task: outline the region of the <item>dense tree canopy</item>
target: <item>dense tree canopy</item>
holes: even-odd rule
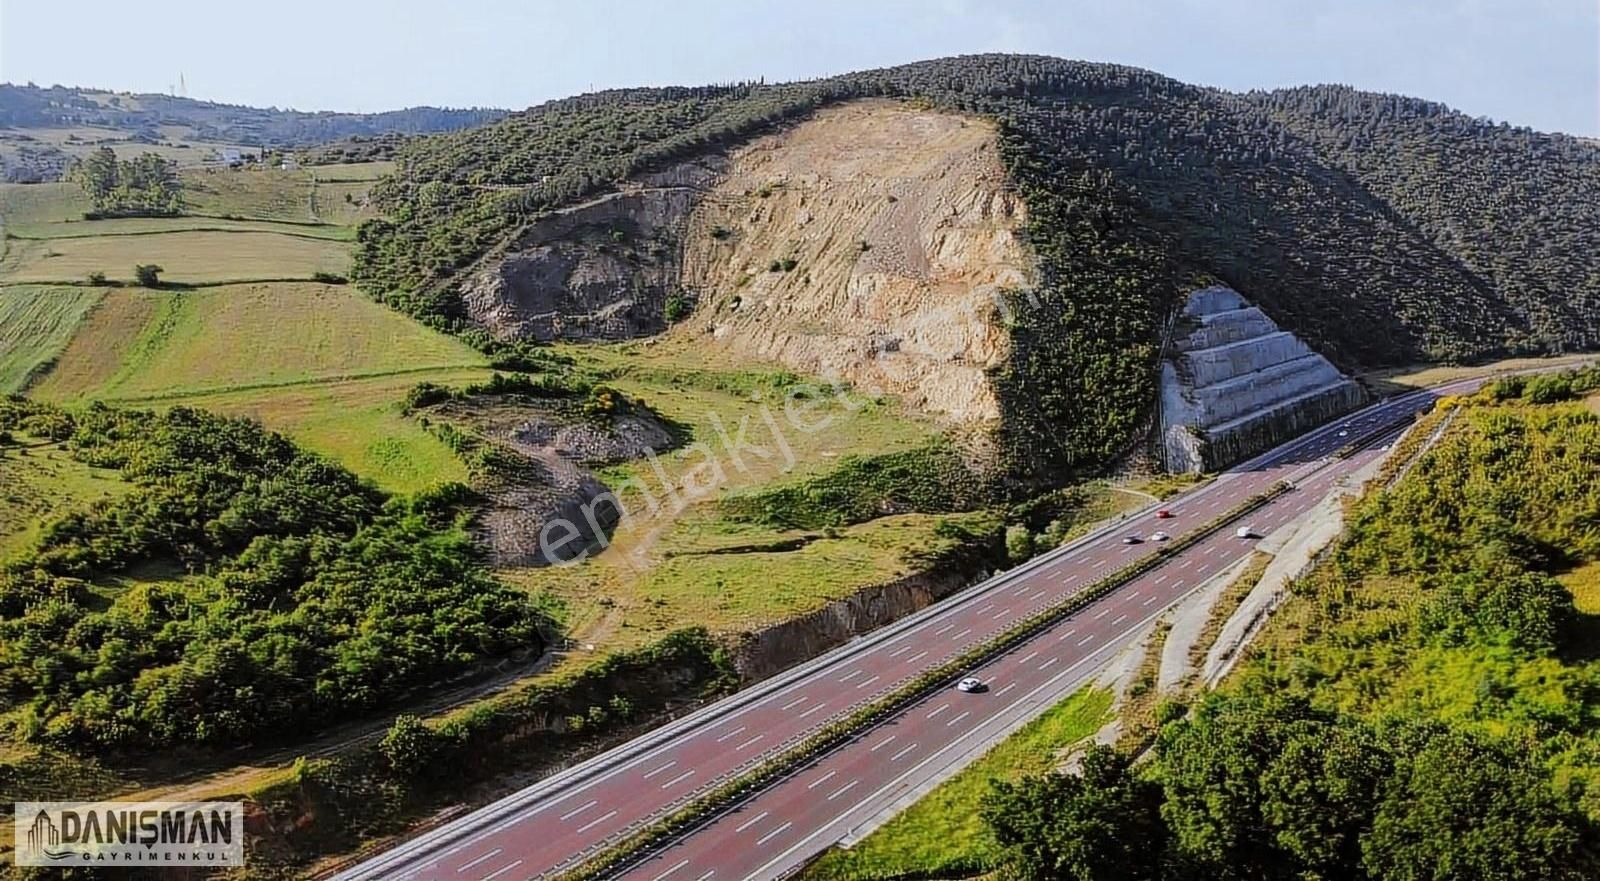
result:
[[[111,147],[102,147],[74,165],[72,176],[82,187],[92,206],[91,216],[107,217],[154,216],[171,216],[179,213],[182,206],[181,185],[173,165],[156,153],[146,153],[129,160],[119,160]]]
[[[398,150],[399,172],[373,191],[387,217],[369,223],[359,235],[356,277],[373,295],[443,326],[460,321],[457,276],[539,213],[612,188],[622,179],[733,145],[830,102],[870,96],[899,97],[993,117],[1002,126],[1004,158],[1031,214],[1027,236],[1042,264],[1038,287],[1014,298],[1014,357],[997,379],[1005,416],[1004,444],[1019,469],[1094,467],[1127,446],[1154,399],[1154,359],[1180,294],[1207,280],[1230,284],[1346,367],[1600,346],[1600,280],[1588,256],[1600,250],[1600,149],[1578,139],[1489,124],[1426,102],[1328,87],[1238,95],[1186,85],[1144,70],[1033,56],[984,55],[937,60],[803,83],[609,91],[550,102],[481,128],[414,140]]]
[[[1236,680],[1160,731],[1152,760],[1125,772],[1126,762],[1092,753],[1082,782],[1050,776],[997,787],[984,814],[1012,872],[1026,879],[1137,878],[1152,881],[1262,881],[1574,881],[1600,876],[1600,673],[1592,595],[1583,611],[1562,578],[1600,561],[1600,417],[1572,400],[1600,389],[1600,369],[1501,382],[1458,407],[1435,444],[1399,482],[1362,500],[1330,561],[1299,584],[1280,630],[1261,637]]]
[[[0,431],[56,438],[83,463],[119,470],[132,489],[118,499],[50,522],[34,547],[0,567],[0,701],[23,737],[67,744],[129,747],[178,742],[230,745],[298,730],[367,709],[501,653],[540,646],[542,614],[526,595],[501,584],[483,568],[459,520],[465,489],[449,487],[411,498],[389,498],[344,470],[251,423],[179,408],[160,414],[94,408],[75,414],[15,399],[0,403]]]

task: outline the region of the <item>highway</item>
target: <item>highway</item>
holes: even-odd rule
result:
[[[1471,391],[1484,381],[1477,378],[1404,395],[1369,406],[1232,469],[1206,485],[1144,510],[918,613],[412,840],[336,876],[336,881],[380,879],[457,879],[461,881],[520,881],[553,874],[870,700],[1161,547],[1155,540],[1126,545],[1123,536],[1165,531],[1176,540],[1284,479],[1296,487],[1243,519],[1265,536],[1315,505],[1344,477],[1382,453],[1370,447],[1345,459],[1329,458],[1340,448],[1428,408],[1438,396]],[[937,692],[654,855],[623,877],[645,881],[780,878],[932,779],[960,755],[999,739],[1094,674],[1144,627],[1182,597],[1250,552],[1255,541],[1237,538],[1231,526],[1213,535],[971,673],[988,684],[983,693]],[[1172,519],[1156,519],[1157,507],[1171,511]]]

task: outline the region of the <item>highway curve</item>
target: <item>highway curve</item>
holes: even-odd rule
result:
[[[1429,408],[1438,396],[1471,391],[1486,380],[1465,380],[1379,402],[1243,464],[1204,486],[1161,503],[1175,517],[1156,521],[1152,507],[899,622],[428,833],[336,876],[335,881],[374,879],[452,879],[456,881],[519,881],[553,874],[863,704],[1155,550],[1158,543],[1123,544],[1123,535],[1165,530],[1176,540],[1284,479],[1297,487],[1244,518],[1263,536],[1312,507],[1341,479],[1381,454],[1371,447],[1343,459],[1331,457],[1339,449]],[[901,803],[962,755],[1000,739],[1088,679],[1163,610],[1249,553],[1254,544],[1228,528],[1210,536],[972,673],[989,687],[972,695],[949,689],[933,694],[638,864],[625,878],[645,881],[780,878],[876,815]]]

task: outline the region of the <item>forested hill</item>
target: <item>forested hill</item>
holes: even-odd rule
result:
[[[1241,95],[1188,85],[1148,71],[1035,56],[985,55],[944,59],[802,83],[610,91],[543,104],[482,128],[414,140],[400,150],[398,175],[374,191],[388,217],[362,230],[355,273],[368,290],[402,309],[446,325],[459,319],[456,277],[533,216],[685,157],[722,150],[828,103],[868,96],[898,97],[995,117],[1001,125],[1003,158],[1030,211],[1029,239],[1040,262],[1040,286],[1017,308],[1013,360],[997,380],[1012,450],[1038,464],[1081,466],[1103,461],[1128,441],[1153,399],[1151,366],[1178,294],[1208,280],[1235,287],[1345,367],[1600,347],[1600,149],[1581,139],[1487,123],[1427,102],[1325,87]]]
[[[456,130],[488,123],[503,117],[504,111],[480,108],[462,109],[419,107],[376,113],[311,112],[231,105],[158,94],[125,94],[71,87],[0,84],[0,127],[33,128],[110,127],[161,139],[160,126],[187,126],[196,140],[275,147],[316,145],[354,137],[370,137],[392,133],[417,134]]]

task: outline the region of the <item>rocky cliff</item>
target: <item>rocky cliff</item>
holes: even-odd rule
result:
[[[1291,333],[1283,331],[1259,309],[1230,288],[1214,287],[1192,292],[1174,324],[1161,368],[1161,443],[1166,466],[1171,471],[1213,471],[1263,451],[1362,403],[1363,389]]]
[[[896,396],[951,423],[994,422],[999,410],[986,372],[1004,362],[1009,339],[995,312],[1000,290],[1025,286],[1033,269],[1015,233],[1025,217],[1021,201],[1007,189],[991,123],[886,101],[863,101],[822,110],[809,120],[720,156],[682,164],[628,184],[622,191],[546,215],[527,226],[505,249],[482,261],[461,288],[468,318],[502,338],[619,339],[655,334],[666,328],[666,303],[675,296],[696,312],[681,330],[707,345]]]

